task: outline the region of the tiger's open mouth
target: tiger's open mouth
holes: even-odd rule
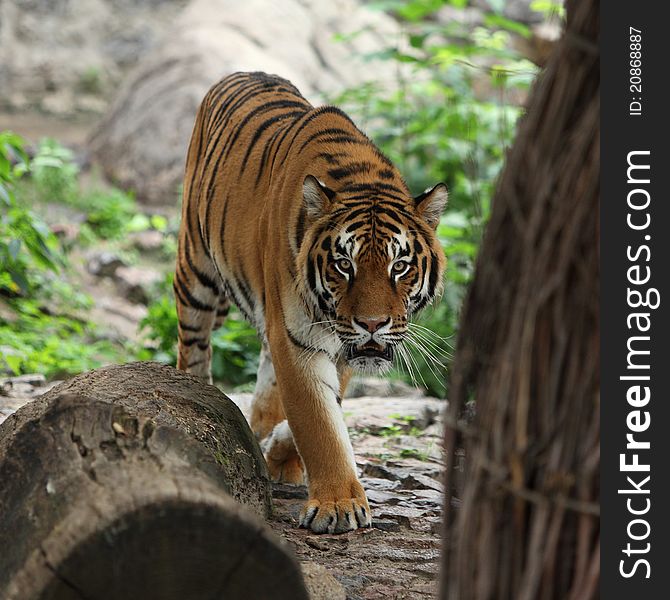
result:
[[[347,349],[346,359],[350,361],[359,358],[379,358],[388,361],[392,361],[394,352],[392,346],[388,344],[383,348],[379,345],[373,342],[369,342],[359,348],[351,344]]]

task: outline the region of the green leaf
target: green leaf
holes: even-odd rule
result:
[[[397,9],[397,13],[403,18],[409,21],[417,21],[436,11],[443,6],[445,0],[413,0]]]
[[[21,356],[15,354],[5,353],[4,352],[3,357],[4,361],[8,367],[14,375],[21,375],[21,367],[23,360]]]
[[[424,43],[427,37],[427,34],[410,34],[409,39],[410,45],[414,48],[420,49],[423,48]]]
[[[138,232],[148,230],[151,226],[151,220],[145,214],[138,213],[133,216],[127,226],[127,231],[132,232]]]
[[[10,161],[7,155],[0,153],[0,179],[7,181],[10,179]]]
[[[565,8],[562,2],[558,2],[550,0],[532,0],[529,6],[531,10],[541,13],[546,16],[557,15],[561,18],[565,18]]]
[[[507,30],[520,35],[525,38],[530,38],[532,35],[530,28],[525,24],[507,18],[500,14],[487,14],[484,19],[485,24],[490,27],[495,27]]]
[[[35,168],[39,167],[54,168],[62,168],[64,164],[62,159],[58,157],[52,156],[43,155],[41,156],[37,156],[33,161],[33,167]]]
[[[12,201],[12,199],[10,193],[7,189],[4,184],[0,183],[0,199],[6,206],[10,206]]]
[[[159,231],[165,231],[167,227],[168,223],[167,219],[161,215],[153,215],[150,220],[151,226],[155,229]]]

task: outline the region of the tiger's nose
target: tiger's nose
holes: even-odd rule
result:
[[[355,318],[353,319],[356,324],[365,329],[370,333],[374,333],[382,327],[386,325],[391,321],[390,317],[376,317],[374,318]]]

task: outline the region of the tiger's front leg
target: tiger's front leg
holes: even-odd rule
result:
[[[300,525],[317,533],[340,533],[371,525],[371,514],[364,490],[357,476],[353,450],[338,400],[339,385],[336,365],[324,352],[316,352],[304,357],[304,351],[289,339],[287,332],[283,330],[270,336],[270,347],[284,410],[298,450],[306,469],[309,498],[300,515]]]

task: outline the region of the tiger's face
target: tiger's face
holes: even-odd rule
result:
[[[307,178],[305,185],[305,198],[319,203],[320,209],[328,207],[313,224],[304,266],[308,291],[317,310],[318,320],[327,322],[342,343],[342,354],[351,367],[363,372],[378,372],[390,369],[394,356],[394,350],[407,334],[409,317],[432,301],[441,292],[445,258],[434,231],[447,199],[446,186],[440,184],[416,198],[405,203],[383,197],[371,197],[364,202],[339,198],[313,178]]]

